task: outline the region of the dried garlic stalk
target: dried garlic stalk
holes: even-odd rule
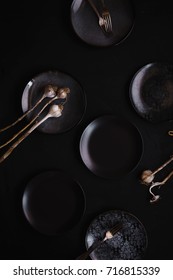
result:
[[[141,179],[141,183],[149,186],[150,185],[149,191],[152,196],[152,200],[151,198],[150,202],[153,203],[159,200],[160,198],[160,196],[159,195],[155,195],[152,190],[154,187],[159,186],[159,188],[166,183],[173,174],[173,171],[168,174],[168,175],[163,181],[159,182],[155,182],[153,181],[156,173],[157,173],[161,170],[168,164],[173,160],[173,156],[171,156],[169,160],[159,167],[159,168],[152,172],[151,170],[145,170],[142,172]]]

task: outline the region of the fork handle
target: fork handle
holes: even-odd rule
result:
[[[100,20],[100,18],[102,18],[98,10],[92,1],[93,0],[87,0],[90,5]]]
[[[101,240],[94,242],[93,245],[90,246],[88,250],[83,253],[78,257],[77,256],[76,260],[83,260],[87,259],[92,252],[99,246],[100,246],[103,241],[104,240]]]

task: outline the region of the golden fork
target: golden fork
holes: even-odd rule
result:
[[[107,33],[111,33],[112,31],[112,21],[111,16],[109,11],[105,5],[105,4],[104,0],[101,0],[102,6],[102,12],[101,16],[104,20],[105,24],[105,30]]]
[[[92,0],[87,0],[90,5],[94,11],[97,16],[99,20],[99,25],[104,32],[105,33],[110,33],[112,28],[111,27],[111,22],[110,17],[107,16],[109,15],[105,12],[107,11],[103,11],[103,13],[101,16],[98,10]]]
[[[106,231],[105,235],[103,239],[96,242],[92,245],[89,248],[89,249],[78,257],[75,259],[80,260],[84,260],[88,258],[90,254],[104,242],[109,239],[113,238],[117,232],[118,233],[122,228],[122,223],[119,223],[117,224],[110,229],[111,230]]]

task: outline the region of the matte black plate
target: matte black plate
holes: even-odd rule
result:
[[[79,221],[84,213],[85,207],[85,199],[83,191],[80,185],[65,173],[58,171],[47,171],[36,176],[28,183],[24,191],[22,203],[24,214],[26,218],[33,228],[40,232],[44,234],[51,235],[55,235],[63,232],[70,229],[76,225]]]
[[[29,81],[24,90],[22,97],[22,108],[24,113],[31,108],[42,96],[47,85],[51,85],[61,87],[69,87],[70,91],[67,101],[64,106],[63,112],[61,117],[57,118],[49,118],[42,124],[38,128],[38,130],[45,133],[62,133],[67,131],[72,128],[80,122],[85,112],[86,106],[86,99],[85,95],[81,86],[75,79],[68,75],[64,73],[57,71],[50,71],[39,74],[35,77],[30,81]],[[46,99],[29,115],[28,120],[31,120],[38,112],[48,100]],[[40,119],[48,113],[49,107],[40,115]],[[55,101],[51,104],[59,104],[59,101]]]
[[[130,33],[133,27],[134,23],[134,12],[131,0],[109,0],[105,1],[105,5],[106,5],[110,13],[112,21],[113,30],[113,34],[109,36],[109,35],[104,34],[98,23],[98,19],[95,13],[87,1],[88,0],[74,0],[71,6],[71,20],[73,28],[77,35],[85,42],[91,45],[103,47],[119,43],[127,37]],[[92,0],[100,12],[102,11],[101,1],[97,0]]]
[[[130,89],[130,98],[133,106],[137,113],[143,118],[154,123],[158,123],[162,121],[173,120],[173,65],[166,63],[151,63],[144,66],[140,69],[137,72],[134,76],[131,82]]]
[[[143,144],[141,136],[137,128],[129,122],[125,120],[121,119],[117,119],[116,117],[111,115],[107,115],[98,118],[93,121],[87,126],[82,135],[80,141],[80,151],[81,157],[86,166],[95,174],[102,177],[107,178],[116,178],[127,174],[134,169],[137,165],[141,157],[143,149]]]
[[[96,249],[90,255],[91,259],[96,260],[134,260],[143,259],[147,248],[148,242],[147,234],[145,229],[143,225],[138,218],[131,214],[127,212],[118,210],[113,210],[111,211],[105,212],[96,217],[91,223],[87,231],[85,240],[87,249],[95,242],[104,238],[106,232],[116,224],[119,222],[121,222],[123,226],[119,232],[114,235],[114,237],[104,242]]]

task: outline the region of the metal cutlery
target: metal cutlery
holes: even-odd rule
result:
[[[117,224],[110,229],[111,230],[106,231],[104,238],[101,240],[94,242],[93,245],[90,246],[87,251],[86,251],[78,257],[75,259],[79,260],[83,260],[87,259],[92,252],[96,249],[104,242],[107,240],[108,240],[114,237],[116,233],[118,233],[122,228],[122,223],[119,223]]]
[[[97,16],[99,20],[99,25],[104,32],[107,33],[111,33],[112,31],[112,23],[110,14],[107,8],[105,6],[103,1],[102,5],[103,3],[103,9],[102,16],[95,5],[92,0],[87,0],[90,5]]]
[[[111,16],[109,11],[105,5],[105,1],[103,0],[101,0],[103,9],[102,12],[102,14],[101,15],[104,20],[105,24],[105,30],[107,33],[111,33],[112,31],[112,21]]]

